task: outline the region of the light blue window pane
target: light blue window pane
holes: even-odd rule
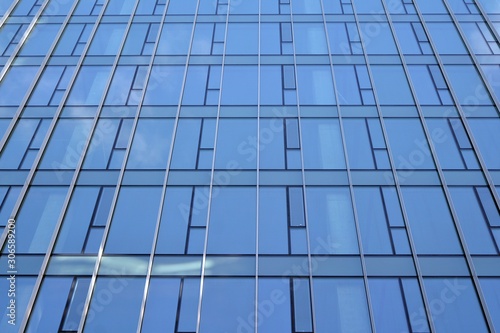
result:
[[[500,330],[500,316],[498,315],[500,312],[500,278],[483,278],[479,280],[483,291],[483,295],[486,301],[489,312],[494,326],[497,331]]]
[[[0,286],[5,292],[0,299],[1,314],[0,321],[0,331],[7,333],[19,333],[19,319],[24,316],[36,279],[36,277],[16,276],[15,310],[16,314],[15,326],[8,322],[12,319],[7,315],[11,310],[7,308],[10,304],[10,299],[7,294],[11,283],[3,276],[0,280]]]
[[[226,54],[230,55],[233,54],[238,54],[242,55],[249,54],[257,54],[258,48],[258,23],[235,23],[229,22],[228,27],[226,45]]]
[[[327,27],[330,47],[331,54],[342,54],[344,55],[351,54],[351,49],[346,26],[344,23],[327,23]]]
[[[323,7],[326,15],[327,14],[342,14],[342,10],[341,1],[337,0],[333,1],[323,1]]]
[[[214,27],[213,23],[203,23],[197,22],[195,28],[191,52],[191,54],[210,54],[211,52],[213,35],[214,33]]]
[[[261,105],[283,105],[283,95],[282,72],[282,66],[273,66],[263,65],[261,68],[261,76],[260,101]]]
[[[426,120],[437,154],[438,159],[443,169],[464,169],[465,167],[459,148],[456,143],[455,139],[447,119],[441,118],[427,118]]]
[[[295,329],[298,332],[312,332],[311,303],[311,299],[309,281],[308,279],[293,279],[293,298]]]
[[[285,154],[283,129],[284,131],[283,122],[281,119],[265,119],[261,118],[260,123],[260,151],[259,169],[284,169],[285,165]]]
[[[415,169],[434,169],[434,164],[426,138],[419,120],[414,118],[386,118],[385,122],[392,154],[397,168],[397,169],[406,170],[399,175],[407,178]]]
[[[64,32],[62,36],[59,40],[56,48],[54,51],[54,55],[69,55],[73,54],[73,52],[77,43],[80,39],[83,29],[84,31],[85,25],[83,24],[68,24],[66,27]]]
[[[500,119],[496,118],[484,119],[476,118],[472,119],[469,119],[469,124],[472,130],[474,138],[479,147],[479,152],[483,159],[488,169],[500,169],[500,155],[498,149],[500,146]]]
[[[31,95],[29,100],[28,105],[49,105],[49,104],[62,76],[65,69],[65,66],[47,66],[41,78],[38,82],[35,89]]]
[[[40,164],[40,168],[45,169],[50,169],[59,170],[57,174],[60,179],[62,170],[75,169],[81,157],[85,143],[88,139],[92,122],[92,119],[61,119],[57,124],[55,129],[45,150]]]
[[[255,169],[257,161],[257,144],[256,140],[257,130],[257,124],[256,119],[221,119],[219,122],[215,167],[217,169],[228,169],[232,170],[239,169]]]
[[[141,303],[144,292],[144,279],[140,278],[130,277],[126,279],[113,277],[98,277],[92,299],[90,305],[91,313],[87,314],[87,317],[83,332],[118,332],[129,333],[136,332],[139,318]]]
[[[357,210],[359,225],[361,233],[363,249],[366,254],[391,254],[393,253],[384,204],[380,189],[377,187],[356,187],[354,194]]]
[[[416,37],[412,27],[410,23],[404,23],[394,22],[394,29],[403,54],[421,54],[422,52],[420,48],[419,43]]]
[[[90,48],[88,52],[89,55],[116,55],[122,41],[124,32],[127,24],[100,24],[94,37],[91,44]]]
[[[362,34],[367,54],[397,54],[397,50],[389,25],[386,23],[380,23],[360,23],[360,27]],[[377,3],[372,1],[363,1],[363,3],[372,4]]]
[[[430,73],[427,66],[417,65],[409,65],[408,68],[410,73],[410,77],[416,92],[417,97],[418,101],[421,105],[440,105],[441,103],[440,99]]]
[[[487,34],[486,37],[492,38],[492,36],[488,29],[484,32],[480,30],[476,23],[469,23],[462,22],[460,25],[465,35],[470,46],[475,54],[493,54],[483,34]]]
[[[377,331],[384,332],[407,332],[409,324],[405,312],[404,296],[398,279],[372,279],[369,279],[370,296],[374,315],[374,320]]]
[[[45,253],[53,234],[55,226],[59,218],[67,191],[67,187],[52,186],[50,187],[31,187],[16,220],[16,247],[17,253]],[[7,247],[3,249],[6,251]]]
[[[337,119],[332,119],[325,118],[321,119],[302,119],[302,139],[305,169],[345,169],[345,163],[339,124]]]
[[[0,84],[0,106],[19,106],[35,75],[38,69],[36,66],[12,66],[5,76]]]
[[[98,105],[100,102],[108,80],[109,78],[111,67],[109,66],[82,66],[70,93],[66,103],[68,105]]]
[[[222,88],[222,105],[257,105],[257,98],[258,86],[257,82],[258,76],[257,66],[249,66],[227,65],[224,68]]]
[[[418,254],[460,254],[462,251],[448,206],[443,193],[441,189],[437,187],[406,187],[402,189],[403,197],[414,243]]]
[[[497,98],[500,98],[500,66],[496,65],[481,65],[481,67],[490,86]]]
[[[243,326],[254,310],[255,290],[255,283],[254,279],[248,278],[206,278],[204,284],[204,290],[201,308],[201,313],[200,332],[209,333],[234,332],[243,331]]]
[[[348,155],[350,169],[374,169],[375,167],[372,148],[367,125],[365,119],[361,118],[347,118],[343,120],[346,148]]]
[[[181,303],[180,307],[178,323],[178,331],[183,332],[192,332],[196,331],[197,318],[198,312],[198,303],[200,295],[200,279],[187,279],[185,278],[183,282],[182,289]]]
[[[354,254],[359,253],[351,199],[348,189],[343,187],[317,188],[311,187],[307,189],[307,204],[310,244],[312,253],[327,254]]]
[[[297,68],[297,72],[299,84],[299,92],[300,104],[305,105],[330,105],[335,104],[335,99],[332,75],[330,66],[322,65],[299,65]]]
[[[416,3],[423,14],[447,14],[448,12],[442,1],[443,0],[415,0]]]
[[[422,296],[421,291],[419,284],[416,279],[404,278],[406,279],[401,279],[401,283],[403,290],[407,310],[410,316],[410,321],[411,327],[414,332],[430,332],[427,316],[425,310]]]
[[[478,0],[478,1],[482,6],[486,12],[486,13],[495,14],[500,14],[500,7],[497,2],[489,0]]]
[[[279,0],[270,0],[266,1],[261,1],[261,13],[264,14],[279,14]]]
[[[106,105],[127,105],[127,103],[132,86],[136,73],[137,68],[134,66],[118,66],[115,71],[113,77],[111,85],[108,90],[106,98]]]
[[[141,332],[146,333],[155,333],[163,330],[175,332],[175,328],[177,313],[177,308],[179,300],[179,295],[180,279],[155,278],[151,278],[146,305],[146,309],[144,315],[143,323]]]
[[[184,89],[183,97],[182,101],[183,105],[205,105],[205,97],[207,86],[207,82],[209,66],[189,66],[187,74],[186,83]]]
[[[479,201],[484,210],[485,214],[490,226],[495,227],[500,227],[500,213],[497,208],[490,191],[487,187],[476,187],[477,194],[479,197]]]
[[[127,165],[127,169],[165,169],[167,162],[170,149],[170,142],[172,138],[172,134],[174,119],[141,119],[138,124],[135,133]]]
[[[411,105],[414,103],[407,79],[402,67],[398,65],[372,65],[371,67],[375,88],[381,105]]]
[[[358,81],[356,73],[354,66],[345,66],[342,65],[338,66],[334,66],[335,79],[337,83],[337,92],[340,105],[361,105],[361,95],[360,90],[358,85]]]
[[[439,54],[466,54],[467,51],[463,42],[454,24],[450,22],[440,22],[436,23],[432,22],[427,24],[431,37],[436,47]]]
[[[75,187],[69,207],[66,211],[62,226],[60,230],[56,244],[55,251],[57,253],[81,253],[83,249],[87,233],[94,211],[99,193],[99,188],[95,187]]]
[[[94,131],[93,137],[88,148],[83,166],[84,169],[106,169],[111,156],[111,154],[119,126],[119,119],[100,119]]]
[[[293,26],[294,30],[295,46],[295,50],[297,54],[327,54],[327,49],[326,38],[324,25],[321,23],[295,23]]]
[[[260,53],[264,55],[265,54],[281,54],[280,43],[281,43],[280,38],[280,28],[279,23],[261,23],[260,28],[261,26],[260,41]],[[263,7],[264,6],[264,2],[262,2]],[[271,1],[267,1],[267,3]]]
[[[259,253],[266,254],[288,254],[288,230],[287,209],[286,192],[285,188],[274,188],[260,187],[259,206]]]
[[[145,105],[177,105],[179,102],[180,94],[184,76],[185,68],[184,66],[166,66],[158,65],[152,67],[144,102]]]
[[[28,15],[32,16],[35,14],[32,10],[36,2],[36,0],[24,0],[19,2],[13,11],[11,15],[16,16],[28,16]]]
[[[445,65],[445,70],[449,77],[453,89],[458,98],[459,102],[463,105],[491,105],[492,103],[489,95],[483,82],[475,68],[471,65]]]
[[[256,247],[255,240],[256,230],[256,197],[255,188],[239,187],[214,187],[212,195],[212,209],[211,209],[208,239],[208,253],[213,254],[251,254],[255,253]]]
[[[195,169],[197,160],[198,148],[200,137],[201,121],[198,119],[180,119],[177,128],[172,160],[171,165],[171,169]]]
[[[163,28],[158,46],[157,53],[159,55],[184,55],[188,53],[193,27],[193,24],[189,23],[165,23]]]
[[[131,14],[134,7],[134,2],[132,1],[114,0],[110,0],[106,8],[106,10],[105,14],[108,15],[129,15]]]
[[[18,56],[45,56],[53,42],[56,35],[60,28],[60,25],[56,24],[37,24],[30,34],[28,38],[24,44]]]
[[[153,29],[157,30],[157,27],[151,28],[149,24],[133,23],[130,28],[128,32],[127,37],[122,53],[124,55],[141,55],[148,33],[151,33],[149,29]]]
[[[20,119],[17,124],[7,143],[4,147],[0,156],[0,169],[18,169],[28,148],[34,136],[40,121],[37,119]]]
[[[156,1],[154,0],[140,0],[138,6],[136,13],[136,15],[146,15],[159,14],[155,12]],[[163,6],[159,6],[157,7],[161,7]]]
[[[293,14],[320,14],[322,13],[321,8],[321,1],[319,0],[294,0],[292,3],[292,10]]]
[[[259,278],[259,289],[258,302],[259,306],[258,321],[262,323],[258,327],[259,333],[274,333],[282,331],[287,332],[292,332],[291,324],[290,293],[290,286],[287,279]],[[244,321],[240,324],[242,328],[241,332],[245,332],[246,329],[249,332],[253,332],[252,328],[254,324],[250,317],[243,317]]]
[[[366,332],[372,332],[370,322],[364,285],[362,279],[334,278],[315,278],[313,281],[314,299],[316,314],[316,332],[320,333],[341,332],[345,333]]]
[[[0,207],[0,225],[5,225],[10,218],[12,218],[11,214],[14,206],[18,198],[19,194],[21,190],[21,187],[13,186],[12,186],[5,195],[7,197],[4,197],[2,203]],[[4,188],[2,187],[2,189],[6,189]]]
[[[72,278],[45,278],[45,279],[37,295],[37,300],[30,316],[30,318],[26,332],[55,332],[59,329],[72,282]]]
[[[118,254],[145,254],[150,253],[154,233],[157,222],[158,211],[161,193],[161,187],[122,187],[120,191],[116,208],[111,222],[111,226],[105,248],[105,253]],[[138,227],[140,224],[140,237],[138,237]]]
[[[359,0],[352,0],[354,6],[358,14],[384,14],[384,9],[380,0],[373,0],[369,1]]]
[[[68,306],[66,316],[62,327],[64,330],[71,331],[77,330],[81,319],[82,310],[87,294],[90,283],[90,278],[77,278],[72,293],[70,302]]]
[[[450,191],[454,207],[458,217],[463,234],[465,238],[468,249],[471,254],[497,254],[494,241],[491,236],[488,223],[484,216],[473,187],[451,187]]]
[[[4,15],[7,10],[11,5],[14,1],[15,0],[5,0],[7,1],[3,1],[0,5],[0,15]]]
[[[474,287],[469,278],[424,278],[424,283],[431,313],[433,317],[434,325],[437,333],[468,332],[488,332],[488,331]]]
[[[185,245],[190,213],[196,214],[201,209],[208,206],[208,195],[205,199],[195,203],[191,212],[191,200],[193,191],[191,187],[167,187],[161,220],[157,245],[156,250],[158,254],[183,254],[185,250]]]
[[[168,5],[167,14],[175,14],[194,15],[196,11],[197,0],[170,0],[169,4]]]

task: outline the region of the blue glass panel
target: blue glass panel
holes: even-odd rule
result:
[[[91,119],[61,119],[56,126],[48,145],[44,152],[44,154],[40,164],[40,168],[47,169],[63,170],[70,169],[74,169],[77,165],[80,159],[82,151],[90,133],[90,129],[92,121]]]
[[[55,332],[59,329],[62,317],[68,297],[72,282],[72,278],[45,278],[40,290],[38,291],[37,300],[30,316],[30,319],[27,328],[25,332]]]
[[[154,333],[164,330],[174,332],[175,330],[179,294],[180,280],[178,279],[152,278],[150,282],[147,299],[142,328],[141,332],[148,333]]]
[[[488,332],[488,331],[474,287],[469,279],[465,278],[424,278],[424,282],[430,309],[437,333],[472,332]]]
[[[285,165],[285,154],[283,129],[284,131],[283,122],[281,119],[261,119],[260,122],[260,161],[259,169],[284,169]]]
[[[207,85],[208,72],[209,66],[189,66],[184,89],[183,97],[182,101],[183,105],[201,105],[205,104],[205,97]]]
[[[179,312],[178,325],[178,331],[183,332],[192,332],[196,331],[197,318],[198,314],[198,303],[200,295],[200,279],[184,279],[182,286],[182,290],[181,303]]]
[[[39,123],[39,119],[20,119],[14,131],[11,135],[6,146],[4,148],[0,156],[0,169],[18,169],[32,140]]]
[[[153,67],[150,76],[144,101],[144,105],[177,105],[179,102],[180,94],[184,76],[185,68],[184,66],[164,66],[158,65]]]
[[[292,332],[291,323],[290,294],[290,286],[287,279],[259,278],[258,313],[258,329],[259,333],[275,333],[281,331],[288,332]],[[255,324],[253,320],[253,316],[243,317],[245,321],[241,322],[242,333],[245,332],[251,333]]]
[[[371,68],[374,82],[380,105],[410,105],[414,103],[407,79],[402,67],[394,65],[372,65]]]
[[[17,253],[45,253],[52,237],[57,222],[60,215],[68,187],[52,186],[50,187],[31,187],[26,197],[16,220],[16,247]]]
[[[414,1],[418,4],[418,6],[423,14],[447,14],[448,12],[442,1],[443,0],[418,0]]]
[[[88,290],[90,283],[90,278],[77,278],[75,282],[74,288],[72,291],[71,300],[67,308],[67,311],[63,325],[62,329],[69,331],[76,331],[81,319],[83,306],[84,306]]]
[[[397,169],[406,171],[400,172],[400,176],[403,180],[411,175],[415,169],[434,169],[434,163],[431,155],[429,147],[419,120],[414,118],[386,118],[385,122],[391,150]]]
[[[279,23],[261,23],[260,28],[261,28],[260,37],[260,50],[261,54],[281,54],[280,43],[280,28]],[[263,7],[268,3],[272,1],[261,2]]]
[[[171,168],[176,169],[195,169],[197,160],[199,142],[200,140],[201,121],[198,119],[180,119],[178,123],[172,159],[171,164]]]
[[[127,24],[104,24],[100,23],[99,26],[90,46],[88,53],[90,55],[116,55],[122,41],[124,32]]]
[[[345,162],[340,132],[340,128],[337,119],[325,118],[321,119],[302,119],[302,139],[305,169],[345,169]]]
[[[462,251],[450,212],[442,190],[437,187],[406,187],[402,189],[404,201],[414,243],[418,254],[460,254]]]
[[[329,35],[330,52],[333,54],[351,54],[351,50],[350,43],[345,23],[327,23],[328,37]]]
[[[258,77],[257,66],[225,65],[224,70],[222,89],[222,105],[257,105],[257,98],[258,88],[257,81]]]
[[[498,147],[500,147],[500,119],[494,118],[485,119],[475,118],[473,119],[469,119],[469,124],[472,130],[476,142],[479,147],[479,151],[488,169],[500,169],[500,155],[498,152]]]
[[[261,67],[261,74],[260,103],[263,105],[282,105],[283,103],[282,66],[271,66],[265,65]]]
[[[108,15],[129,15],[131,14],[134,7],[134,2],[118,0],[109,0],[109,2],[106,8],[106,10],[105,14]]]
[[[500,316],[498,315],[500,312],[500,279],[496,278],[482,278],[480,280],[480,284],[483,291],[483,295],[486,301],[491,318],[494,326],[497,331],[500,330]]]
[[[60,28],[60,25],[56,24],[37,24],[30,34],[19,53],[19,56],[45,56],[53,42],[56,35]]]
[[[360,29],[363,37],[363,41],[367,54],[397,54],[397,49],[389,25],[386,23],[375,23],[371,22],[369,23],[360,23]],[[362,3],[373,4],[378,3],[373,1],[362,1]],[[383,14],[383,9],[381,11]]]
[[[108,164],[119,127],[119,119],[100,119],[96,127],[88,150],[85,159],[83,166],[84,169],[107,169]]]
[[[137,68],[134,66],[118,66],[115,71],[113,77],[112,82],[108,90],[106,98],[106,105],[127,105],[128,99],[136,73]]]
[[[383,199],[379,187],[356,187],[354,194],[357,209],[357,213],[362,240],[363,249],[366,254],[392,254],[393,252],[391,245],[391,242]]]
[[[332,75],[330,66],[322,65],[299,65],[297,68],[297,72],[299,84],[299,92],[300,104],[305,105],[330,105],[335,104],[335,99]]]
[[[136,332],[139,318],[141,303],[144,292],[144,279],[131,277],[126,279],[114,277],[100,277],[97,280],[83,332],[87,333],[94,332],[120,332],[127,333]]]
[[[424,332],[426,333],[430,332],[427,315],[425,310],[420,287],[416,279],[405,278],[400,280],[404,295],[406,306],[410,317],[410,321],[411,327],[414,332]]]
[[[256,247],[256,193],[255,188],[245,187],[214,187],[212,195],[212,205],[211,209],[208,239],[208,246],[207,251],[211,254],[251,254],[255,253]]]
[[[311,253],[328,254],[338,253],[347,254],[352,254],[359,253],[351,199],[348,189],[343,187],[329,187],[319,188],[310,187],[306,190],[309,231]]]
[[[320,333],[341,332],[345,333],[364,332],[372,332],[370,322],[364,285],[362,279],[330,278],[315,278],[313,281],[314,299],[316,315],[316,332]]]
[[[459,147],[458,147],[447,119],[441,118],[427,118],[426,120],[433,142],[435,148],[437,152],[438,159],[443,169],[464,169],[465,167]]]
[[[3,79],[0,84],[0,106],[19,106],[35,75],[38,69],[36,66],[12,66]]]
[[[362,1],[364,0],[352,0],[354,6],[357,13],[360,14],[377,14],[384,13],[384,9],[380,0]]]
[[[324,25],[321,23],[295,23],[293,26],[294,31],[295,45],[295,50],[297,54],[327,54],[327,49],[326,38]]]
[[[293,14],[320,14],[322,13],[321,8],[321,4],[320,0],[296,0],[292,2],[292,8]]]
[[[0,280],[0,288],[5,291],[0,300],[0,306],[2,310],[2,315],[0,318],[0,331],[7,333],[19,333],[20,318],[23,318],[36,280],[36,277],[16,276],[15,289],[16,289],[15,296],[15,318],[14,325],[8,321],[12,320],[9,312],[11,311],[8,307],[12,298],[8,298],[8,291],[10,287],[10,282],[7,278],[3,277]]]
[[[463,42],[454,24],[447,22],[442,22],[436,23],[432,22],[427,24],[431,37],[434,43],[439,54],[466,54],[467,51]]]
[[[219,122],[215,167],[217,169],[229,169],[233,170],[240,169],[256,169],[257,145],[256,139],[257,131],[257,124],[256,119],[221,119]]]
[[[167,163],[174,122],[174,119],[140,119],[136,129],[127,165],[127,169],[165,169]]]
[[[416,37],[413,29],[411,23],[406,23],[394,22],[394,29],[403,54],[421,54],[422,51],[419,45],[419,42]]]
[[[78,187],[74,190],[69,207],[66,212],[61,229],[59,233],[55,248],[55,253],[81,253],[83,249],[87,233],[94,211],[99,193],[99,188],[95,187]]]
[[[258,48],[258,23],[235,23],[229,22],[228,27],[226,45],[226,54],[230,55],[233,54],[257,54]],[[243,44],[242,41],[246,41]]]
[[[161,187],[122,187],[120,191],[110,228],[105,249],[105,253],[136,254],[141,253],[145,254],[150,253],[156,226],[161,193]]]
[[[361,93],[358,84],[358,80],[356,75],[355,66],[334,66],[335,78],[337,85],[337,92],[340,105],[358,105],[362,104],[361,99]]]
[[[259,253],[266,254],[288,254],[288,230],[287,209],[286,192],[284,188],[274,188],[260,187],[259,204]]]
[[[373,169],[375,168],[372,148],[367,125],[365,119],[361,118],[348,118],[343,120],[346,149],[349,161],[349,167],[353,169]]]
[[[462,187],[458,188],[452,187],[450,190],[453,202],[468,249],[471,254],[497,254],[496,248],[488,227],[488,222],[485,218],[476,194],[472,187]]]
[[[109,66],[82,66],[70,93],[66,103],[68,105],[98,105],[100,102],[107,82],[109,78],[111,67]]]
[[[157,55],[184,55],[188,53],[193,27],[193,24],[189,23],[165,23],[162,30],[160,39],[157,50]]]
[[[5,226],[8,220],[12,218],[11,214],[18,197],[22,187],[12,186],[7,191],[7,187],[1,187],[0,193],[2,193],[0,197],[3,201],[0,201],[0,225]]]
[[[418,101],[422,105],[440,105],[441,103],[436,89],[432,80],[432,78],[427,66],[415,65],[410,65],[408,67],[413,85],[415,89]]]
[[[201,311],[200,331],[206,333],[234,332],[243,331],[243,326],[249,315],[251,315],[254,309],[255,291],[255,280],[248,278],[241,278],[237,279],[231,278],[206,278],[205,280]],[[224,298],[224,302],[219,301]]]

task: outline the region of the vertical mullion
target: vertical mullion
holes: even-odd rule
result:
[[[262,1],[269,1],[267,0],[258,0],[258,27],[257,25],[258,33],[257,68],[257,146],[256,169],[256,222],[255,255],[255,285],[254,312],[255,316],[254,325],[254,332],[257,333],[259,324],[259,310],[258,306],[259,298],[259,230],[260,194],[260,135],[261,97],[261,13]]]

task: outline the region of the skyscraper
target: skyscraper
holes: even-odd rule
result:
[[[343,332],[479,333],[500,331],[500,1],[494,0],[1,0],[0,5],[0,278],[0,332],[332,333]]]

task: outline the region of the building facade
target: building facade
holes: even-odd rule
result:
[[[329,333],[343,332],[422,333],[500,332],[500,1],[492,0],[4,0],[0,1],[0,248],[0,332],[8,332]]]

